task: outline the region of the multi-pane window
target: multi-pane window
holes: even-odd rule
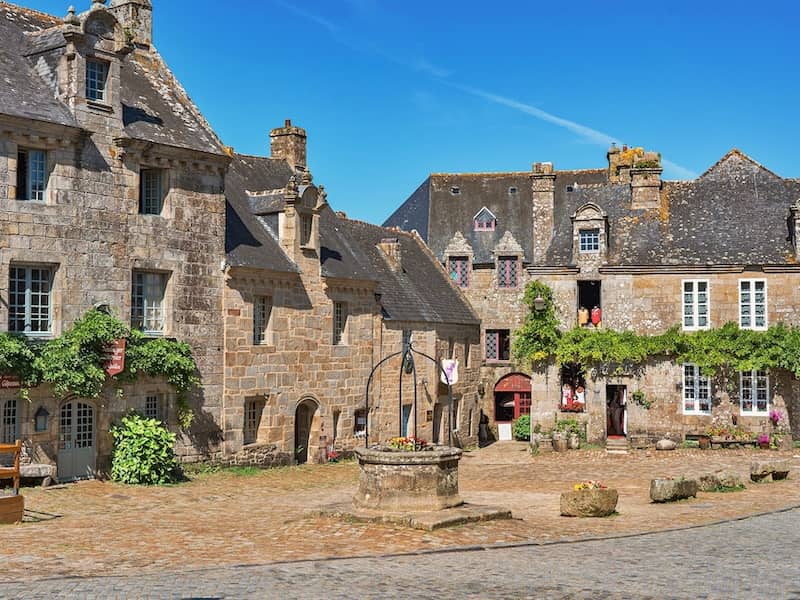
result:
[[[86,65],[86,95],[87,99],[101,102],[107,101],[107,93],[106,89],[107,83],[109,66],[106,62],[94,60],[87,60]]]
[[[354,414],[354,437],[358,438],[362,438],[366,436],[367,422],[367,414],[366,410],[362,409],[357,409]]]
[[[579,248],[580,252],[596,252],[600,250],[599,233],[599,229],[584,229],[579,231]]]
[[[11,266],[9,273],[9,331],[33,335],[45,335],[51,333],[51,312],[52,270],[48,267],[24,266]]]
[[[702,280],[687,280],[683,282],[683,328],[687,330],[696,329],[704,329],[709,327],[709,285],[708,281]]]
[[[11,399],[0,403],[0,443],[5,444],[13,444],[19,438],[18,431],[18,426],[17,399]]]
[[[254,399],[246,399],[244,406],[243,443],[248,444],[256,443],[258,439],[258,433],[264,404],[264,400]]]
[[[158,169],[142,169],[140,173],[140,203],[139,210],[141,214],[161,215],[163,207],[163,171]]]
[[[709,378],[702,375],[698,366],[693,364],[683,364],[683,409],[685,414],[708,414],[711,410],[710,389]]]
[[[764,415],[768,414],[769,406],[769,385],[768,372],[765,370],[753,370],[740,373],[740,411],[742,415]]]
[[[461,256],[455,256],[448,259],[448,270],[451,278],[460,288],[467,288],[469,284],[469,261],[467,257]]]
[[[165,317],[164,302],[166,283],[166,275],[161,273],[141,272],[133,272],[132,304],[131,309],[131,326],[136,329],[142,330],[145,334],[160,335],[164,334]]]
[[[87,60],[86,65],[86,99],[102,102],[107,102],[107,89],[106,91],[109,67],[108,63],[102,61],[92,60]]]
[[[17,155],[17,188],[16,199],[23,200],[45,201],[48,175],[47,156],[46,151],[20,148]]]
[[[492,212],[488,210],[485,206],[474,218],[474,231],[494,231],[496,228],[496,218]]]
[[[347,307],[345,303],[341,302],[333,302],[333,344],[336,345],[346,344],[344,337],[347,322]]]
[[[268,334],[272,308],[272,302],[271,298],[262,296],[255,299],[253,308],[254,312],[253,319],[253,345],[269,344]]]
[[[767,302],[767,284],[766,280],[760,279],[753,279],[751,280],[740,280],[739,301],[740,299],[740,315],[739,324],[742,329],[767,329],[767,314],[766,310]]]
[[[516,257],[510,257],[507,256],[498,258],[498,286],[502,288],[516,288],[518,279],[518,261]]]
[[[311,215],[300,215],[300,221],[301,235],[300,242],[302,246],[308,246],[311,240],[312,234],[313,219]]]
[[[510,332],[506,329],[500,330],[487,330],[485,338],[485,353],[487,361],[505,361],[510,360]]]
[[[165,399],[166,401],[165,395],[161,394],[150,394],[145,397],[144,416],[149,419],[155,419],[163,422],[165,413],[164,409],[166,404]]]

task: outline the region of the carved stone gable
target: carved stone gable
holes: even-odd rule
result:
[[[522,256],[524,253],[522,246],[519,244],[510,231],[506,231],[502,237],[495,246],[494,253],[497,256],[503,255],[504,256]]]
[[[473,251],[469,243],[460,231],[457,231],[446,248],[445,253],[446,256],[472,256]]]

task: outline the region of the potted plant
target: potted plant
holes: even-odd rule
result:
[[[770,449],[770,435],[766,433],[763,433],[758,436],[757,440],[758,444],[761,449]]]

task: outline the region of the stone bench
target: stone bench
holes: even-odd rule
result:
[[[658,478],[651,480],[650,493],[651,500],[656,503],[671,502],[697,496],[698,488],[698,484],[697,480],[680,477],[675,479],[663,478]]]
[[[729,490],[742,489],[745,487],[741,477],[737,473],[719,470],[713,473],[702,474],[698,479],[698,487],[700,491],[707,492],[713,492],[723,490]]]
[[[789,461],[755,461],[751,463],[750,474],[751,481],[758,483],[783,480],[787,478],[791,469],[791,465]]]
[[[42,487],[47,487],[56,481],[57,475],[57,469],[55,465],[39,463],[32,463],[30,464],[24,464],[20,465],[20,478],[23,480],[41,480]]]

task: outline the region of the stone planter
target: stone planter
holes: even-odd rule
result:
[[[24,514],[24,498],[20,495],[15,496],[0,496],[0,524],[12,524],[21,522]]]
[[[390,512],[417,512],[441,510],[464,504],[458,493],[458,464],[463,452],[459,448],[441,447],[432,450],[415,452],[396,452],[370,448],[356,448],[355,453],[358,459],[360,470],[358,491],[352,500],[355,507]]]
[[[711,445],[711,440],[710,436],[699,436],[698,439],[698,444],[700,449],[705,450],[710,449]]]
[[[542,437],[539,441],[539,453],[549,452],[553,452],[553,442],[552,438],[548,437]]]
[[[580,449],[580,436],[576,434],[570,434],[568,438],[568,449]]]
[[[650,493],[651,500],[657,503],[670,502],[685,499],[692,497],[696,497],[698,490],[698,484],[697,480],[684,478],[678,479],[662,479],[659,478],[651,480]]]
[[[562,516],[579,517],[607,517],[615,512],[618,499],[618,491],[614,489],[602,488],[566,492],[562,493],[560,499],[560,512]]]
[[[552,441],[553,450],[559,452],[564,452],[568,450],[568,440],[566,434],[562,433],[554,433]]]

